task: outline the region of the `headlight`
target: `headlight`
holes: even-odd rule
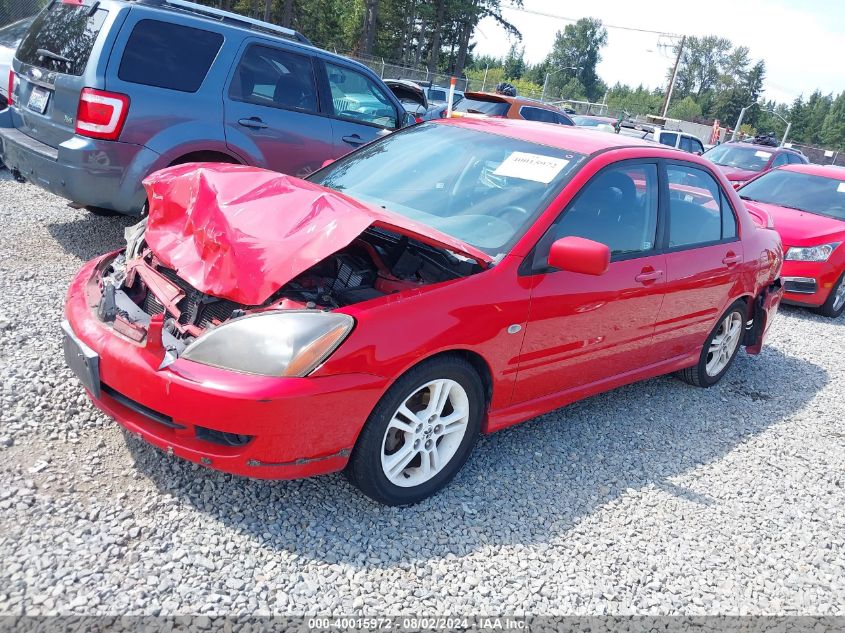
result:
[[[310,373],[334,351],[352,330],[354,319],[346,314],[310,311],[280,311],[246,316],[233,320],[205,333],[185,349],[181,357],[199,363],[245,373],[281,377],[302,377]]]
[[[799,261],[820,262],[827,261],[833,252],[840,243],[832,243],[809,247],[800,248],[798,247],[792,247],[786,252],[785,260]]]

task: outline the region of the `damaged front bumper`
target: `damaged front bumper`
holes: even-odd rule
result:
[[[70,364],[83,383],[94,404],[133,433],[170,454],[232,474],[259,478],[280,479],[300,478],[343,469],[362,426],[387,386],[387,379],[367,374],[351,374],[298,378],[278,378],[241,374],[180,359],[163,365],[163,347],[130,340],[96,316],[101,297],[100,280],[103,271],[117,254],[113,253],[87,263],[70,285],[65,308],[67,321],[65,352]]]

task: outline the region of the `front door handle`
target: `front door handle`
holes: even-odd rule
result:
[[[634,278],[636,282],[645,284],[656,281],[663,277],[664,272],[661,270],[644,270]]]
[[[360,145],[366,142],[357,134],[353,134],[351,135],[342,137],[342,140],[347,143],[354,146]]]
[[[255,129],[261,129],[266,128],[269,126],[258,117],[254,116],[247,118],[242,118],[238,120],[238,123],[243,126]]]
[[[742,261],[742,257],[736,254],[731,251],[726,254],[722,261],[725,265],[730,266],[736,265]]]

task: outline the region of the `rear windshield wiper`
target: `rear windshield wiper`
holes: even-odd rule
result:
[[[36,52],[37,55],[43,58],[49,58],[66,63],[71,63],[72,60],[64,56],[59,54],[43,48],[39,48]]]

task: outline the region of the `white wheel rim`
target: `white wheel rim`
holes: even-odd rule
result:
[[[832,306],[834,311],[838,311],[842,306],[845,302],[845,276],[844,274],[835,291],[834,301]]]
[[[455,381],[448,379],[438,379],[422,385],[405,398],[390,420],[382,442],[381,455],[381,464],[383,472],[390,482],[401,487],[414,487],[426,482],[442,471],[455,455],[467,431],[469,416],[469,398],[463,387]]]
[[[720,324],[716,334],[709,346],[706,365],[707,374],[712,377],[716,376],[727,366],[734,354],[739,344],[743,328],[743,318],[738,312],[731,312]]]

